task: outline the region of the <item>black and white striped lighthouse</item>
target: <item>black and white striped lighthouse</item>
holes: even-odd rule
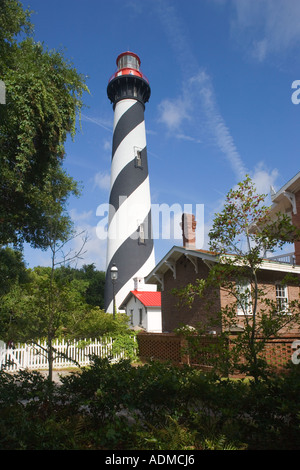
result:
[[[113,104],[114,114],[114,123],[113,134],[108,228],[105,297],[105,311],[113,313],[113,296],[115,296],[115,304],[117,309],[130,291],[134,289],[134,278],[144,278],[155,266],[154,249],[152,234],[150,190],[147,159],[146,136],[144,116],[145,104],[149,99],[151,93],[149,83],[147,79],[140,70],[140,58],[132,52],[124,52],[117,57],[117,70],[109,81],[107,89],[108,97]],[[118,278],[113,287],[110,275],[111,269],[114,264],[118,269]]]

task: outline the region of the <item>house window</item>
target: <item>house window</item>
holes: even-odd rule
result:
[[[139,308],[139,326],[143,325],[142,324],[143,316],[143,309],[141,308]]]
[[[288,299],[287,286],[280,284],[276,284],[276,294],[277,312],[280,313],[287,313],[288,309]]]
[[[249,282],[239,282],[236,286],[237,308],[237,314],[240,315],[252,315],[252,308],[251,287],[251,283]]]
[[[130,309],[130,324],[133,325],[133,314],[134,310],[132,309]]]
[[[142,168],[142,153],[141,149],[139,149],[135,148],[135,167],[138,168]]]

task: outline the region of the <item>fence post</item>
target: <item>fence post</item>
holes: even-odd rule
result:
[[[2,341],[0,341],[0,370],[2,369],[3,361],[4,363],[3,358],[5,358],[6,354],[6,344]]]
[[[180,343],[179,341],[180,347],[180,353],[181,361],[179,361],[183,364],[186,364],[190,366],[190,358],[188,341],[184,336],[180,336]]]
[[[26,344],[25,350],[24,353],[24,363],[23,365],[25,369],[28,368],[29,368],[29,345]]]

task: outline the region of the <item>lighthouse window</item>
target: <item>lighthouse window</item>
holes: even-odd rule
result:
[[[140,244],[144,244],[145,243],[145,239],[144,224],[140,224],[139,229],[139,242]]]
[[[142,155],[141,150],[137,149],[135,149],[135,167],[138,168],[142,168]]]
[[[129,55],[125,55],[121,57],[118,62],[118,70],[125,68],[133,68],[137,70],[139,70],[139,63],[136,57]]]

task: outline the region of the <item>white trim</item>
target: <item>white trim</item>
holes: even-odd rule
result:
[[[294,193],[293,193],[289,191],[284,191],[283,194],[290,202],[292,206],[292,210],[293,214],[297,214],[296,198]]]
[[[245,298],[243,302],[239,302],[237,298],[237,315],[240,316],[253,315],[252,308],[252,307],[251,284],[249,280],[244,282],[238,282],[236,283],[236,287],[237,295],[241,295],[245,297]],[[239,305],[239,303],[241,304],[243,305]]]
[[[282,285],[281,282],[276,282],[275,285],[275,295],[277,307],[277,313],[282,314],[287,314],[289,313],[288,294],[288,290],[287,285]],[[279,310],[278,308],[279,306],[279,302],[280,300],[280,304],[283,300],[284,307]],[[282,290],[282,291],[281,295],[278,295],[278,289]]]
[[[278,191],[274,194],[272,196],[272,202],[277,202],[276,200],[280,195],[286,191],[292,191],[293,193],[293,189],[298,188],[296,191],[300,188],[300,172],[299,172],[290,180]]]
[[[177,246],[173,246],[169,251],[155,267],[145,278],[145,282],[155,283],[158,278],[157,276],[161,277],[167,272],[170,267],[167,263],[171,263],[174,265],[181,256],[181,255],[190,256],[201,259],[204,261],[207,266],[211,268],[214,263],[221,262],[220,258],[216,255],[204,251],[198,250],[187,250],[186,248]],[[281,263],[274,260],[270,259],[264,259],[260,265],[259,269],[267,271],[274,271],[290,273],[300,274],[300,266],[296,265],[290,265],[286,263]],[[226,258],[230,258],[229,254]]]
[[[198,272],[198,258],[195,256],[193,256],[187,253],[185,253],[186,258],[194,265],[195,271],[197,274]]]
[[[172,262],[166,261],[166,265],[170,268],[173,274],[173,278],[176,279],[176,263]]]

